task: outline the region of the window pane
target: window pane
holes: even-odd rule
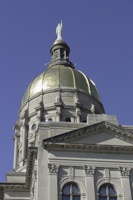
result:
[[[105,185],[101,187],[99,193],[101,195],[106,195],[106,185]]]
[[[110,197],[109,200],[117,200],[117,197]]]
[[[107,200],[107,197],[100,197],[99,200]]]
[[[116,193],[113,187],[111,186],[109,186],[109,192],[110,196],[116,195]]]
[[[73,200],[80,200],[80,196],[73,196]]]
[[[78,187],[76,185],[72,185],[73,187],[73,191],[72,189],[73,193],[74,194],[80,194]]]
[[[70,185],[66,185],[68,186],[65,186],[63,190],[63,194],[70,194]]]
[[[63,200],[70,200],[70,196],[63,196]]]

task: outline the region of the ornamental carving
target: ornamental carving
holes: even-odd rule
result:
[[[48,164],[49,173],[58,173],[58,169],[59,167],[57,165],[53,164]]]
[[[86,165],[83,167],[85,171],[86,176],[87,175],[94,175],[95,171],[95,166],[88,166]]]
[[[130,170],[132,169],[124,167],[120,167],[119,169],[122,177],[128,177],[130,174]]]

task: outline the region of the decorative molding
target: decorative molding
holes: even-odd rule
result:
[[[120,167],[119,169],[122,177],[129,177],[130,175],[131,168],[127,167]]]
[[[34,168],[33,169],[37,155],[37,148],[35,147],[29,147],[29,153],[27,165],[26,180],[26,184],[29,188],[31,186],[32,180],[32,176]]]
[[[61,142],[63,142],[65,138],[65,141],[69,141],[71,138],[71,141],[76,138],[76,139],[82,136],[89,135],[91,135],[95,133],[99,133],[103,131],[107,131],[114,134],[116,137],[133,144],[133,134],[129,131],[128,131],[121,127],[110,123],[108,122],[103,121],[96,124],[91,125],[86,127],[80,128],[81,129],[71,131],[58,136],[52,137],[44,140],[43,143],[48,142],[48,143],[52,142],[56,143]]]
[[[59,191],[60,195],[62,192],[62,188],[63,190],[64,185],[68,184],[69,182],[73,182],[77,184],[81,190],[80,189],[82,195],[84,193],[86,196],[86,187],[82,179],[80,178],[66,177],[64,179],[60,181],[59,187]]]
[[[32,177],[32,181],[30,195],[31,193],[31,199],[34,199],[35,187],[35,183],[37,179],[37,170],[34,169],[33,172]]]
[[[79,144],[65,143],[61,143],[57,142],[59,143],[47,142],[43,142],[43,145],[44,149],[48,150],[49,149],[65,149],[65,150],[69,149],[73,150],[77,149],[83,152],[83,151],[86,152],[99,152],[116,153],[127,153],[127,152],[132,154],[133,152],[133,146],[111,145],[105,145],[95,144],[97,145],[89,144]]]
[[[59,166],[54,164],[48,163],[48,167],[50,175],[51,174],[57,174],[58,172],[58,170]]]
[[[85,174],[90,176],[94,175],[95,171],[95,166],[90,166],[84,165],[83,167],[85,171]]]
[[[99,192],[100,187],[105,184],[109,184],[108,183],[112,184],[117,192],[118,196],[119,197],[123,197],[123,188],[121,186],[120,182],[118,182],[119,179],[114,178],[116,179],[112,179],[108,178],[110,179],[104,178],[99,179],[96,183],[96,194],[100,193]]]

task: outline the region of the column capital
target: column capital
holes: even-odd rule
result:
[[[20,120],[20,127],[24,127],[25,129],[26,125],[26,121],[24,117],[23,119]]]
[[[16,124],[14,124],[13,130],[16,132],[20,130],[20,128],[17,122]]]
[[[85,174],[88,176],[93,176],[95,172],[95,166],[90,166],[84,165],[83,168],[85,170]]]
[[[57,174],[58,173],[59,165],[55,165],[55,164],[48,163],[49,174]]]
[[[122,177],[129,177],[131,169],[130,167],[119,167],[120,172]]]

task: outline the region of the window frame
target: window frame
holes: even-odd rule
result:
[[[65,197],[69,197],[69,200],[74,200],[74,197],[79,197],[79,200],[81,200],[81,192],[78,185],[77,184],[73,182],[68,182],[70,183],[65,184],[62,189],[62,200],[64,200]],[[67,194],[63,193],[63,191],[67,186],[71,187],[68,189],[70,190],[69,194]],[[73,189],[74,185],[78,190],[79,194],[78,193],[74,194],[73,191],[74,187]]]
[[[105,199],[106,197],[106,200],[110,200],[110,198],[115,198],[115,200],[118,200],[118,197],[116,189],[115,189],[114,185],[113,185],[109,183],[104,183],[106,184],[101,185],[99,189],[99,200],[103,200],[103,197]],[[100,194],[100,190],[103,188],[105,187],[105,193],[107,194],[104,195]],[[114,194],[110,194],[109,189],[110,191],[110,188],[114,190],[115,194],[114,196]]]

